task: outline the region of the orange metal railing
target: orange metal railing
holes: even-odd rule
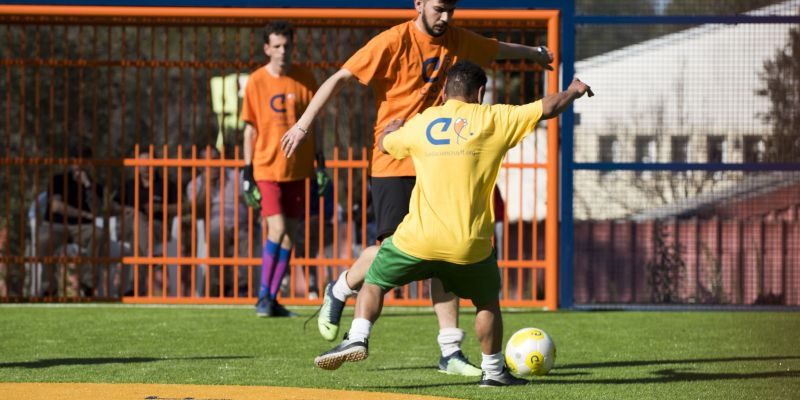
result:
[[[7,223],[0,226],[6,249],[0,257],[0,300],[68,301],[105,300],[139,303],[254,303],[260,267],[260,242],[265,230],[252,210],[238,207],[241,129],[220,127],[226,120],[213,112],[210,78],[230,74],[238,76],[262,65],[259,28],[267,18],[289,18],[297,29],[294,60],[313,69],[319,82],[331,75],[357,49],[380,30],[416,15],[411,10],[259,9],[207,8],[30,6],[0,5],[0,34],[3,38],[0,84],[4,90],[0,126],[5,154],[0,158],[1,182],[8,189],[0,202],[0,214]],[[286,304],[317,304],[325,283],[347,268],[370,242],[367,169],[374,107],[369,91],[357,86],[344,89],[321,117],[317,129],[324,131],[328,173],[333,177],[330,199],[311,197],[311,182],[306,183],[305,216],[286,286],[281,294]],[[505,202],[519,210],[502,216],[501,266],[503,275],[502,305],[557,308],[558,124],[548,123],[545,155],[538,154],[543,138],[523,143],[519,152],[505,160],[500,186],[505,188]],[[496,62],[490,70],[494,102],[526,102],[558,90],[559,21],[557,10],[459,10],[456,23],[502,40],[532,44],[546,43],[556,53],[555,71],[549,72],[545,83],[540,69],[524,62]],[[144,202],[150,212],[127,214],[113,206],[114,196],[104,196],[104,207],[92,208],[91,241],[103,249],[90,255],[67,239],[35,252],[37,231],[56,229],[49,204],[34,201],[40,193],[52,192],[52,177],[71,165],[82,165],[92,178],[92,186],[118,187],[116,202],[133,200],[135,210]],[[226,214],[213,215],[184,193],[201,178],[208,189],[212,170],[219,172],[221,189],[232,178],[233,220],[230,229],[211,232],[212,218],[225,227]],[[164,179],[161,190],[177,192],[174,209],[157,218],[153,211],[156,199],[137,192],[144,170],[151,188],[157,170]],[[429,305],[427,287],[421,282],[391,292],[387,305]],[[221,131],[225,145],[220,160],[197,156]],[[68,147],[93,147],[94,158],[71,158]],[[123,182],[133,179],[135,191],[127,194]],[[141,230],[146,231],[147,249],[140,249]],[[171,208],[166,196],[159,202],[163,209]],[[204,190],[205,204],[210,203],[212,191]],[[546,178],[545,194],[535,188]],[[534,189],[523,192],[532,175]],[[91,292],[83,292],[84,281],[91,283]],[[37,286],[37,281],[49,282],[50,287]],[[230,200],[220,193],[222,203]]]

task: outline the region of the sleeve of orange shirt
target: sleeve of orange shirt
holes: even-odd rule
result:
[[[465,58],[481,66],[487,66],[494,60],[498,53],[499,49],[499,44],[497,40],[483,36],[467,29],[457,28],[459,33],[459,39],[462,43],[460,47],[463,49]]]
[[[377,77],[384,77],[385,73],[379,71],[388,71],[388,66],[392,52],[390,48],[392,35],[394,32],[386,31],[372,39],[345,62],[342,68],[347,69],[363,84],[367,86],[376,75],[381,74]]]
[[[383,138],[383,146],[386,151],[396,159],[404,159],[410,155],[410,147],[406,139],[411,135],[406,134],[407,130],[411,129],[408,124],[395,131],[385,135]]]
[[[542,114],[542,102],[540,100],[535,102],[519,106],[509,105],[498,105],[492,106],[496,115],[502,120],[505,127],[506,139],[509,148],[513,148],[523,139],[535,130],[536,125],[540,119]]]

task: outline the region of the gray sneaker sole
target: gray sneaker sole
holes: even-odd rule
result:
[[[354,347],[338,353],[326,354],[315,358],[314,362],[317,367],[327,370],[337,370],[344,362],[356,362],[365,360],[368,356],[368,350],[363,347]]]

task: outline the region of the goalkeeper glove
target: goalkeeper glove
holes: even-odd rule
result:
[[[246,204],[250,207],[256,209],[260,209],[261,205],[261,194],[253,175],[253,169],[252,165],[246,165],[243,171],[243,196]]]
[[[316,171],[317,193],[319,197],[324,196],[330,184],[331,179],[327,174],[324,169],[318,168]]]
[[[315,156],[316,160],[316,171],[317,193],[319,197],[324,196],[330,184],[331,179],[330,178],[325,171],[325,158],[323,150],[318,150]]]

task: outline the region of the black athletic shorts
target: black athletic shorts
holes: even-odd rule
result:
[[[415,177],[371,177],[372,197],[374,207],[377,226],[376,232],[378,240],[382,240],[392,235],[400,223],[408,212],[409,204],[411,195],[416,179]]]

